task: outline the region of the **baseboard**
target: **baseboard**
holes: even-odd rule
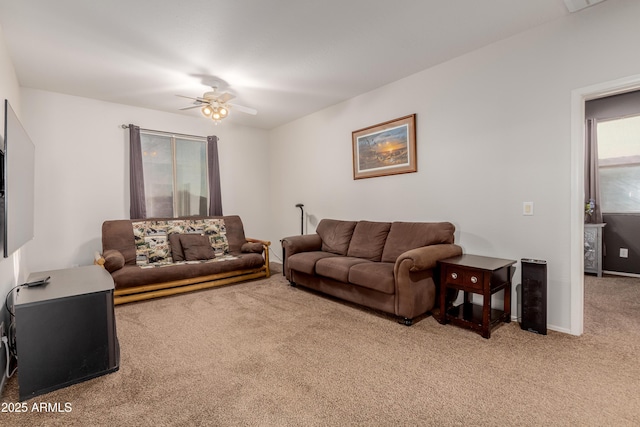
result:
[[[571,330],[566,328],[560,327],[555,325],[547,324],[547,329],[550,330],[567,334],[572,335]],[[516,316],[511,315],[511,321],[519,324],[520,323],[520,319]]]
[[[638,278],[640,278],[640,274],[629,273],[604,270],[603,269],[603,274],[607,274],[611,275],[627,277]]]

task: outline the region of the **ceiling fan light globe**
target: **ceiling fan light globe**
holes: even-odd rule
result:
[[[224,107],[220,107],[218,111],[221,117],[225,118],[228,114],[228,110],[227,108],[223,106]]]
[[[207,117],[211,116],[213,109],[208,104],[201,109],[202,114],[206,116]]]
[[[221,118],[221,116],[219,112],[215,111],[214,111],[212,115],[212,118],[215,120],[220,120]]]

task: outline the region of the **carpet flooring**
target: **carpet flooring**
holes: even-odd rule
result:
[[[432,317],[426,317],[408,328],[392,318],[291,286],[276,272],[271,278],[150,301],[115,307],[122,364],[117,372],[28,400],[26,413],[0,413],[0,425],[25,426],[335,426],[355,425],[372,426],[556,426],[640,426],[640,279],[585,277],[585,335],[578,337],[552,331],[545,337],[521,330],[515,321],[496,329],[489,340],[455,326],[441,325]],[[2,396],[2,409],[18,401],[17,379],[12,377]],[[43,403],[63,410],[40,412],[32,409]]]

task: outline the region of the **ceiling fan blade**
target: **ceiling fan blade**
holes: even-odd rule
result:
[[[209,102],[205,99],[197,97],[193,97],[182,95],[176,95],[176,96],[188,99],[194,100],[201,103],[207,103]]]
[[[235,98],[235,95],[232,94],[228,92],[223,92],[225,93],[222,93],[218,96],[216,98],[217,101],[222,103],[226,103],[231,100]]]
[[[198,104],[198,105],[189,106],[189,107],[180,108],[179,110],[188,110],[196,108],[200,108],[202,105],[202,104]]]
[[[235,110],[248,114],[252,115],[256,115],[257,114],[257,110],[252,108],[239,105],[231,103],[227,104],[232,107]]]

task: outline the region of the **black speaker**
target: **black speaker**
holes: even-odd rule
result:
[[[522,315],[520,324],[522,329],[540,334],[547,335],[547,266],[546,261],[531,259],[521,259],[522,271],[522,276],[521,305]]]

